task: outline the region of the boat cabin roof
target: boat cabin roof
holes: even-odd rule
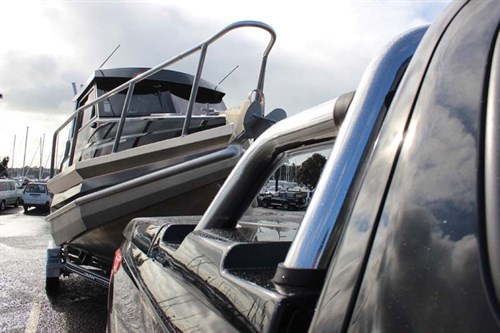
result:
[[[194,77],[189,74],[181,72],[169,70],[162,70],[157,73],[137,83],[134,90],[134,94],[145,94],[158,91],[169,91],[173,94],[187,100],[189,99],[192,84]],[[77,101],[85,97],[90,89],[96,85],[98,89],[109,91],[115,88],[151,68],[116,68],[112,69],[101,69],[94,71],[93,75],[89,78],[84,86],[73,100]],[[220,103],[225,93],[215,90],[215,85],[203,79],[200,79],[199,87],[196,102],[203,103]]]

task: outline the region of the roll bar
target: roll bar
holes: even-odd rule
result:
[[[335,139],[332,152],[323,171],[314,195],[283,264],[283,269],[314,270],[322,270],[328,258],[327,245],[337,224],[340,213],[373,130],[385,105],[386,98],[392,89],[400,71],[413,55],[427,29],[423,27],[411,31],[399,37],[382,52],[368,67],[352,100],[352,94],[347,94],[317,107],[281,121],[274,125],[260,136],[244,155],[233,170],[198,224],[196,230],[212,228],[231,228],[235,226],[269,177],[290,150],[296,150],[309,144],[315,144]]]
[[[399,71],[413,55],[428,27],[415,29],[400,36],[384,49],[380,55],[374,59],[365,72],[356,93],[327,162],[315,192],[300,227],[284,262],[284,267],[295,269],[321,269],[326,267],[328,259],[326,251],[328,242],[337,224],[343,206],[365,150],[369,143],[369,138],[383,109],[387,96],[393,85]]]

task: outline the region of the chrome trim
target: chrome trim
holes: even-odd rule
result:
[[[187,50],[168,60],[135,77],[112,90],[102,95],[83,106],[77,108],[74,112],[60,127],[55,130],[53,137],[50,173],[50,178],[54,177],[58,135],[70,122],[87,109],[108,98],[151,76],[165,68],[201,50],[202,52],[192,88],[191,96],[195,96],[198,89],[199,77],[201,74],[205,56],[203,52],[210,45],[230,31],[240,28],[247,27],[261,28],[270,34],[270,39],[263,54],[256,91],[263,92],[265,71],[268,56],[276,40],[276,34],[272,27],[264,23],[256,21],[240,21],[229,25],[202,43],[192,48]],[[194,102],[189,101],[187,114],[191,114]],[[69,165],[73,164],[74,152],[74,148],[72,148],[72,153],[68,160],[72,161]],[[73,142],[77,141],[77,128],[74,132]],[[120,138],[117,131],[115,142],[119,142]],[[119,126],[123,128],[122,121],[126,121],[121,119]]]
[[[498,300],[500,300],[500,215],[499,201],[500,197],[500,185],[498,179],[500,172],[500,153],[498,149],[500,142],[500,136],[498,129],[500,121],[500,35],[497,35],[490,74],[488,90],[486,120],[485,153],[485,178],[484,182],[485,186],[486,234],[489,264],[494,288]]]
[[[287,156],[293,155],[296,150],[300,150],[310,146],[331,144],[338,131],[333,120],[333,111],[336,100],[335,99],[283,120],[275,124],[262,134],[251,146],[232,171],[198,224],[196,230],[212,228],[227,228],[234,227],[239,219],[241,218],[271,174]]]
[[[401,67],[414,53],[427,29],[423,27],[411,31],[398,37],[386,47],[384,51],[370,63],[363,76],[340,131],[330,156],[324,169],[316,190],[300,227],[284,262],[284,266],[288,268],[311,269],[326,268],[327,258],[323,257],[330,240],[349,190],[375,124],[384,106],[386,97]]]

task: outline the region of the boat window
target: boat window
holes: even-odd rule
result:
[[[159,114],[176,113],[181,114],[186,113],[189,101],[172,94],[168,91],[158,91],[142,94],[134,94],[131,101],[128,116],[147,116],[153,114]],[[100,103],[98,107],[99,111],[99,116],[104,117],[119,117],[122,111],[126,96],[126,91],[115,95]],[[192,115],[198,115],[203,114],[206,108],[206,104],[199,103],[195,103]],[[226,110],[223,102],[217,104],[209,105],[210,109],[216,111]],[[98,89],[98,97],[108,92],[102,89]]]
[[[154,113],[174,113],[177,111],[172,107],[172,103],[170,100],[170,93],[167,91],[160,91],[155,93],[139,94],[133,94],[128,115],[131,116],[145,116]],[[104,117],[117,117],[121,115],[126,96],[126,91],[117,94],[98,104],[99,116]],[[98,89],[98,96],[101,96],[109,91]]]
[[[225,104],[222,102],[215,104],[208,104],[208,108],[206,103],[194,103],[192,115],[199,115],[204,114],[208,111],[222,111],[226,110]],[[172,95],[172,101],[178,113],[185,114],[188,108],[188,100]]]
[[[90,122],[95,116],[95,106],[86,109],[80,113],[79,118],[79,129],[80,129]],[[79,102],[78,108],[79,107],[81,107],[85,105],[90,101],[94,100],[96,97],[94,88],[93,88],[88,91],[88,92]]]
[[[146,116],[152,113],[175,113],[175,109],[171,107],[172,102],[169,102],[170,96],[170,93],[168,91],[146,94],[134,94],[130,103],[130,108],[128,112],[128,116]],[[123,109],[123,104],[125,103],[126,91],[110,97],[98,105],[99,112],[99,116],[104,117],[119,117]],[[106,90],[98,89],[98,95],[101,96],[107,92]]]

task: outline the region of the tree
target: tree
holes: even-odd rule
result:
[[[299,183],[306,185],[311,190],[315,189],[322,171],[326,163],[326,159],[322,154],[316,153],[310,157],[303,162],[299,170],[298,179]]]

